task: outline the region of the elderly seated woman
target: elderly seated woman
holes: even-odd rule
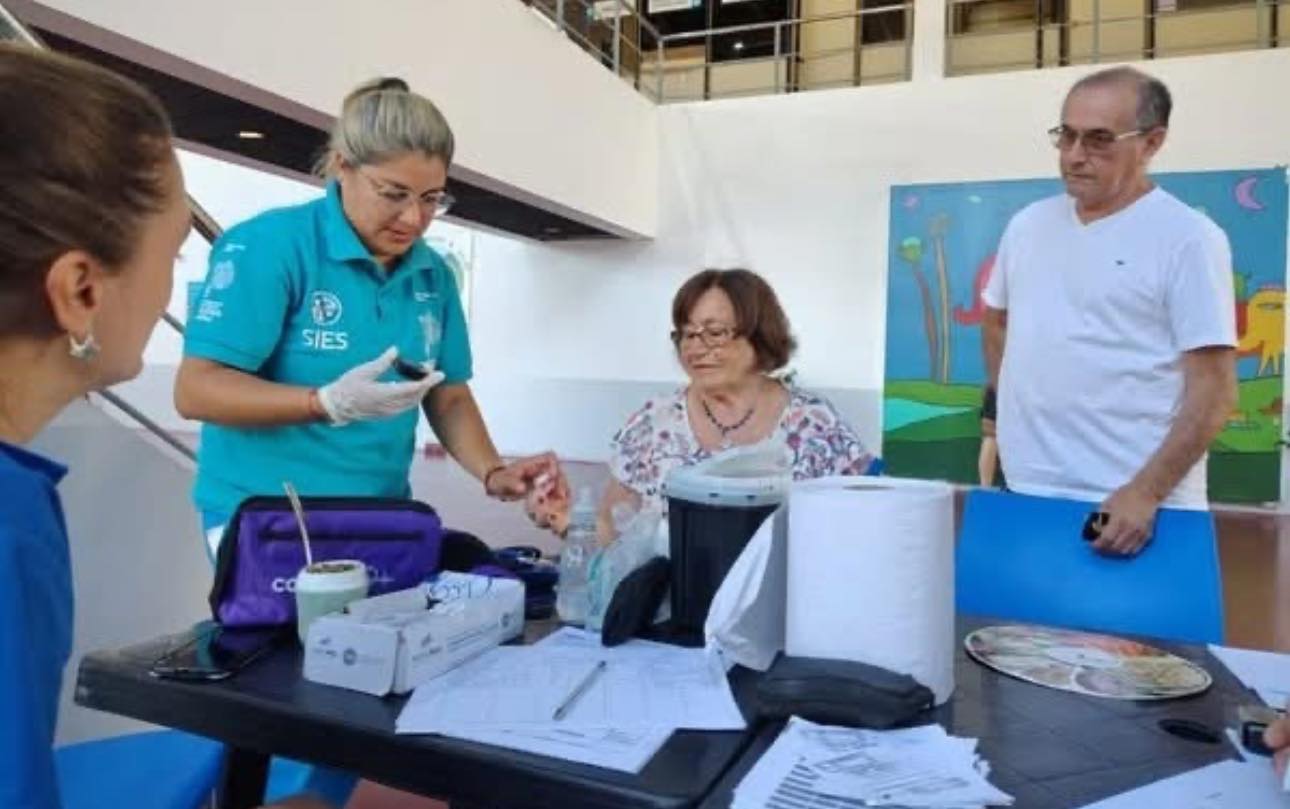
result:
[[[600,507],[601,538],[608,538],[611,511],[620,504],[666,511],[661,489],[668,474],[677,468],[690,466],[728,449],[764,444],[786,447],[795,480],[835,475],[860,475],[869,472],[875,461],[853,429],[824,397],[790,386],[775,376],[788,362],[796,347],[786,316],[772,288],[761,276],[744,269],[706,270],[690,278],[677,293],[672,304],[672,340],[689,385],[651,400],[633,414],[612,440],[611,479]],[[535,519],[562,533],[568,522],[569,498],[566,492],[545,492],[529,501]]]

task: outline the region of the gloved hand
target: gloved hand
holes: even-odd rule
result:
[[[396,347],[391,347],[376,359],[356,366],[331,383],[319,389],[318,398],[333,425],[338,426],[353,422],[389,418],[417,406],[432,388],[444,379],[444,374],[437,371],[430,371],[425,378],[417,381],[393,382],[378,382],[378,378],[392,366],[398,353]]]

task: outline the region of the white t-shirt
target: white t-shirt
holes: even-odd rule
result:
[[[1036,202],[1018,213],[1006,228],[983,299],[989,307],[1007,310],[1006,342],[999,382],[997,432],[1001,460],[1009,486],[1022,493],[1099,502],[1129,481],[1162,444],[1183,399],[1182,353],[1203,347],[1236,345],[1231,251],[1225,234],[1212,221],[1158,187],[1122,211],[1084,226],[1076,216],[1074,199],[1061,195]],[[1202,457],[1165,501],[1166,506],[1197,509],[1207,508],[1206,458]]]

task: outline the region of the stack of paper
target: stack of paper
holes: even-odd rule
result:
[[[1265,759],[1253,762],[1224,761],[1160,781],[1087,806],[1085,809],[1140,809],[1145,806],[1175,809],[1284,809],[1290,806],[1290,798],[1281,789],[1270,762]]]
[[[397,721],[398,733],[432,733],[529,751],[637,773],[676,729],[741,730],[746,727],[719,661],[704,651],[636,640],[611,648],[602,647],[598,635],[566,628],[529,647],[498,647],[416,689]],[[606,664],[559,720],[555,713],[602,662]]]
[[[950,736],[938,725],[890,731],[875,731],[819,725],[795,717],[736,789],[732,809],[845,809],[852,807],[897,806],[913,809],[961,809],[1012,804],[1012,797],[992,786],[985,777],[988,768],[976,753],[976,740]]]
[[[1274,708],[1283,709],[1290,698],[1290,655],[1269,652],[1210,645],[1209,651],[1223,663],[1248,687],[1256,691],[1264,702]]]

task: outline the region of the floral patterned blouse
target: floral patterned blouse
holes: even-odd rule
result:
[[[685,388],[653,398],[632,416],[611,441],[610,472],[620,483],[643,498],[643,506],[666,511],[661,492],[663,481],[672,470],[706,460],[720,451],[702,448],[691,428]],[[789,400],[774,431],[763,441],[781,443],[791,451],[793,478],[799,480],[835,475],[860,475],[866,472],[874,459],[865,449],[854,430],[824,397],[795,388],[789,388]]]

